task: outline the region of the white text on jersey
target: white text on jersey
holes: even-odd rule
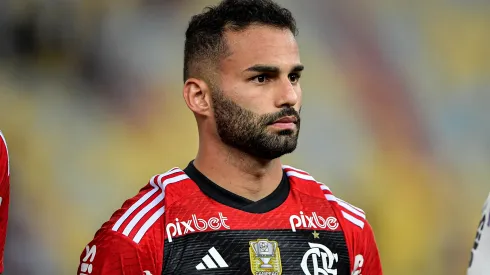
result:
[[[331,230],[337,229],[339,225],[336,218],[334,217],[323,218],[323,217],[316,214],[316,212],[312,212],[311,216],[305,215],[301,210],[299,215],[291,215],[289,219],[292,231],[296,233],[296,228],[300,227],[310,229],[310,228],[317,229],[325,229],[327,226]]]
[[[82,260],[82,262],[80,266],[80,271],[82,272],[78,275],[86,275],[91,274],[93,270],[93,266],[92,263],[95,257],[96,253],[96,245],[94,245],[90,247],[88,246],[86,246],[85,251],[85,256]]]
[[[166,230],[168,241],[171,242],[173,241],[172,237],[184,235],[188,233],[199,231],[199,232],[207,230],[209,228],[213,230],[220,230],[223,226],[226,230],[231,228],[225,223],[229,218],[223,216],[223,215],[220,211],[218,214],[219,217],[212,217],[207,220],[197,218],[195,214],[192,214],[191,219],[187,221],[180,221],[176,218],[175,223],[168,223],[166,226]]]

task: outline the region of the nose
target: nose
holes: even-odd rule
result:
[[[277,98],[276,107],[281,108],[286,106],[289,107],[295,106],[298,102],[299,98],[299,94],[300,90],[299,86],[296,86],[291,83],[287,77],[286,79],[280,82],[280,87],[278,87],[277,92]]]

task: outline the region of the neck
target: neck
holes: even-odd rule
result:
[[[266,160],[256,158],[224,144],[217,140],[214,144],[204,144],[200,142],[199,150],[194,163],[196,168],[207,177],[218,185],[227,190],[238,195],[253,201],[257,201],[271,194],[279,185],[283,174],[280,159]],[[210,142],[208,138],[207,142]]]

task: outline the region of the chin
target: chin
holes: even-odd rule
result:
[[[295,149],[296,147],[292,148],[289,148],[285,150],[277,151],[262,152],[262,154],[259,154],[259,157],[264,159],[271,160],[276,159],[288,154],[289,154],[296,150]]]

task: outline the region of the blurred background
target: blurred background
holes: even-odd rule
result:
[[[369,1],[285,0],[278,2],[291,9],[301,30],[298,38],[306,70],[301,81],[304,93],[303,123],[299,147],[295,153],[286,157],[284,162],[308,171],[331,188],[336,195],[365,210],[375,232],[386,274],[464,275],[480,214],[481,207],[490,189],[490,2],[446,0],[414,1],[373,0]],[[11,205],[6,252],[6,275],[30,275],[75,274],[79,261],[79,255],[96,231],[126,199],[135,195],[151,176],[177,166],[184,168],[195,155],[198,143],[195,121],[181,97],[184,35],[190,16],[218,1],[176,0],[95,0],[73,1],[49,0],[0,0],[0,127],[7,139],[11,157]]]

